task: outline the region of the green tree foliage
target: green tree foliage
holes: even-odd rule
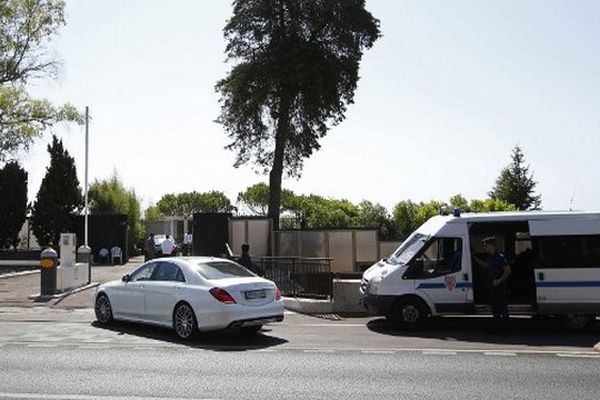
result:
[[[329,199],[316,195],[296,195],[287,206],[288,210],[301,222],[300,227],[305,228],[328,229],[336,229],[357,227],[358,219],[360,212],[359,207],[347,200],[343,199]]]
[[[266,183],[259,183],[248,187],[245,191],[238,193],[237,202],[241,208],[247,210],[250,214],[260,216],[266,216],[268,212],[269,198],[270,189]],[[282,189],[281,200],[281,211],[288,210],[292,202],[295,195],[292,191],[286,189]]]
[[[141,212],[140,201],[136,194],[134,189],[126,189],[124,185],[120,180],[116,171],[108,180],[96,180],[90,186],[89,190],[90,212],[93,214],[124,214],[128,216],[128,235],[132,245],[144,239],[144,228],[141,222]]]
[[[237,62],[226,78],[217,83],[216,89],[221,95],[221,113],[217,121],[222,124],[231,140],[228,148],[237,152],[236,167],[252,161],[262,173],[270,170],[269,216],[273,217],[275,228],[279,223],[282,175],[299,176],[304,159],[320,148],[319,139],[325,136],[330,126],[338,124],[344,119],[347,105],[352,103],[357,85],[359,64],[364,50],[370,48],[379,36],[379,22],[365,8],[365,0],[233,0],[233,14],[223,30],[228,43],[226,50],[229,60]]]
[[[16,162],[12,162],[5,165],[0,171],[0,248],[18,247],[19,242],[19,232],[25,221],[28,207],[27,200],[27,194],[28,174]]]
[[[541,203],[541,195],[535,195],[535,188],[537,183],[529,172],[529,165],[526,165],[525,157],[520,147],[516,146],[513,150],[511,156],[511,163],[503,169],[489,195],[492,199],[498,199],[515,205],[518,210],[535,210],[540,209]]]
[[[389,213],[385,207],[377,203],[375,204],[364,199],[362,202],[358,204],[359,212],[357,225],[360,227],[371,228],[377,228],[379,231],[379,240],[394,240],[397,236],[397,229]]]
[[[51,242],[58,243],[60,234],[72,230],[72,216],[81,209],[83,201],[76,172],[75,161],[64,148],[62,141],[53,135],[53,143],[47,147],[50,154],[50,164],[43,179],[32,210],[32,229],[40,244],[44,245]]]
[[[225,194],[219,191],[213,191],[201,193],[193,191],[175,194],[166,194],[159,200],[152,210],[146,212],[146,217],[151,216],[157,219],[167,216],[187,216],[196,213],[203,212],[208,213],[215,212],[231,212],[235,209]]]
[[[55,62],[45,48],[47,43],[65,23],[64,14],[64,0],[2,0],[0,4],[0,162],[8,159],[21,149],[27,149],[34,139],[42,134],[45,130],[61,121],[74,121],[82,124],[82,117],[72,105],[53,106],[49,101],[31,98],[27,92],[26,85],[30,80],[51,76],[55,73]]]

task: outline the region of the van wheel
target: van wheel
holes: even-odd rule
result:
[[[573,313],[565,315],[565,321],[569,329],[572,331],[580,332],[592,329],[595,324],[595,319],[596,321],[595,315],[591,314],[580,314]]]
[[[402,324],[403,327],[412,330],[418,330],[423,328],[428,320],[429,314],[427,308],[421,301],[414,299],[399,300],[394,306],[390,318],[394,321]]]

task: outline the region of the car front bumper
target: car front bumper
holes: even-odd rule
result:
[[[393,304],[396,299],[396,296],[386,295],[375,295],[367,293],[362,295],[362,302],[365,307],[370,315],[377,316],[385,316],[390,314]]]

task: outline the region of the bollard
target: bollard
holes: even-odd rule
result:
[[[41,252],[40,268],[41,270],[40,276],[41,282],[40,295],[52,295],[56,294],[57,278],[58,255],[56,251],[50,247]]]
[[[91,249],[89,246],[81,245],[77,250],[77,262],[83,263],[87,263],[88,265],[88,284],[91,283],[91,266],[92,262],[91,257]]]

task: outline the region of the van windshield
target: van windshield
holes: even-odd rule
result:
[[[405,264],[409,262],[413,257],[422,247],[426,243],[429,238],[429,236],[418,233],[414,233],[407,238],[389,260],[394,264]]]

